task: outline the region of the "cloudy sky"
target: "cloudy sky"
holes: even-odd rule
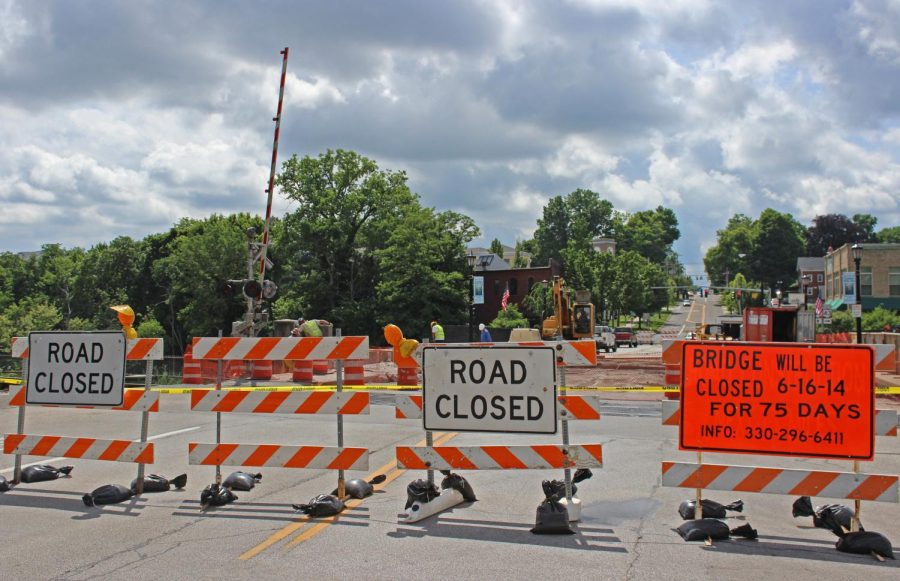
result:
[[[621,210],[636,211],[664,205],[677,212],[683,237],[675,246],[691,271],[699,272],[702,255],[729,217],[738,211],[756,217],[766,206],[789,212],[806,225],[819,213],[872,213],[882,227],[900,225],[900,0],[729,2],[690,0],[295,1],[180,0],[176,1],[0,0],[0,251],[27,251],[52,242],[86,247],[125,234],[136,238],[166,229],[181,217],[247,211],[263,215],[282,47],[290,47],[280,155],[316,155],[328,148],[353,149],[377,161],[382,168],[408,171],[411,187],[428,205],[472,215],[482,230],[484,244],[496,237],[508,244],[530,237],[547,198],[583,187],[595,190]],[[292,208],[276,197],[276,215]]]

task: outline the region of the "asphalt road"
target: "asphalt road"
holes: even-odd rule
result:
[[[578,487],[584,508],[574,536],[539,536],[530,534],[544,479],[561,477],[561,471],[472,471],[465,473],[480,500],[417,524],[399,524],[407,483],[425,474],[399,471],[393,466],[394,446],[419,444],[424,437],[419,420],[394,420],[389,394],[379,393],[368,416],[347,417],[345,443],[371,449],[370,473],[384,472],[389,479],[375,495],[350,508],[337,521],[308,521],[289,506],[334,489],[336,473],[318,470],[262,469],[262,484],[230,506],[199,513],[199,491],[214,478],[214,467],[187,466],[187,442],[214,442],[215,414],[190,412],[186,395],[163,395],[161,413],[151,416],[150,433],[157,445],[157,463],[148,470],[170,477],[187,471],[186,490],[146,495],[121,505],[87,508],[80,495],[106,483],[128,484],[135,475],[136,465],[94,461],[52,460],[54,465],[73,464],[72,478],[21,486],[0,495],[0,577],[11,579],[177,579],[260,579],[301,577],[371,579],[423,578],[700,579],[898,579],[900,561],[876,562],[872,557],[841,554],[834,549],[835,537],[828,531],[812,528],[811,518],[791,518],[791,497],[758,494],[710,493],[705,496],[727,503],[742,496],[747,510],[728,520],[731,528],[748,522],[761,533],[758,541],[732,540],[707,545],[685,542],[672,530],[681,523],[676,507],[694,491],[660,487],[660,460],[694,460],[696,455],[677,452],[675,428],[660,427],[659,402],[608,401],[600,422],[573,422],[572,443],[603,443],[605,466]],[[335,445],[336,435],[334,416],[270,416],[223,413],[223,442]],[[26,433],[135,439],[139,431],[139,413],[29,408]],[[849,462],[704,454],[704,461],[736,464],[849,470]],[[863,525],[900,543],[900,504],[865,502],[862,511]],[[558,443],[560,436],[519,436],[453,433],[436,435],[437,440],[449,445]],[[863,464],[864,472],[900,473],[900,438],[879,438],[875,462]],[[16,409],[0,408],[0,431],[15,431]],[[0,454],[0,474],[10,477],[13,457]],[[43,460],[26,456],[26,464]],[[368,475],[348,472],[348,478]]]

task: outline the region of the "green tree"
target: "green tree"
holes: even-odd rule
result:
[[[499,256],[502,258],[504,253],[503,246],[500,240],[495,237],[491,242],[489,249],[490,252]]]
[[[900,226],[895,226],[893,227],[883,228],[876,234],[877,241],[881,243],[900,243]]]
[[[32,331],[56,330],[63,319],[58,307],[48,302],[44,298],[30,297],[22,300],[0,313],[0,345],[9,346],[13,337],[23,337]]]
[[[900,316],[895,311],[887,309],[880,305],[869,311],[863,312],[862,321],[862,328],[867,331],[882,331],[886,326],[892,329],[894,325],[900,324]]]
[[[392,235],[389,224],[396,225],[395,217],[404,215],[405,208],[419,208],[418,198],[408,189],[406,173],[379,169],[375,162],[354,152],[339,150],[329,150],[315,158],[293,156],[283,164],[278,180],[283,195],[297,204],[297,210],[285,216],[278,240],[278,256],[287,258],[282,274],[286,287],[283,299],[301,307],[304,316],[341,318],[335,323],[344,324],[347,312],[356,312],[356,299],[372,299],[380,280],[373,252],[380,250]],[[415,261],[415,250],[408,258]]]
[[[525,328],[529,326],[528,320],[514,304],[509,304],[506,310],[499,311],[496,318],[490,323],[489,327],[494,328],[506,328],[510,329],[517,328]]]
[[[629,216],[617,238],[617,247],[622,251],[635,251],[654,263],[663,264],[668,256],[672,245],[680,236],[677,218],[673,210],[659,206],[654,210],[640,211]]]
[[[794,279],[796,274],[796,261],[805,251],[803,235],[804,227],[796,222],[790,214],[784,214],[771,209],[767,209],[762,212],[753,229],[752,246],[753,261],[750,270],[753,278],[764,283],[769,288],[775,288],[780,280],[784,284]]]
[[[379,267],[380,277],[376,288],[377,322],[379,327],[390,322],[396,324],[411,337],[426,333],[430,320],[439,320],[444,323],[467,323],[470,294],[469,277],[464,274],[468,269],[465,259],[465,246],[478,235],[478,230],[471,218],[452,212],[437,213],[433,209],[412,206],[406,208],[389,230],[391,234],[385,246],[374,251]]]
[[[711,282],[715,286],[723,286],[729,283],[727,278],[740,271],[744,272],[748,271],[748,265],[755,260],[752,247],[754,224],[752,219],[742,214],[736,214],[728,222],[725,228],[717,231],[717,244],[709,249],[704,256],[704,266]]]
[[[806,232],[806,251],[808,256],[824,256],[829,248],[836,249],[848,243],[863,242],[875,239],[874,229],[877,222],[876,218],[867,214],[857,214],[850,218],[841,214],[817,215],[813,220],[813,224]]]
[[[137,325],[136,330],[138,333],[139,337],[146,338],[159,338],[165,336],[165,329],[162,324],[152,317],[145,318]]]
[[[166,294],[163,299],[174,313],[179,328],[169,328],[173,336],[180,336],[179,330],[191,336],[214,336],[218,330],[223,330],[226,335],[230,333],[232,321],[239,319],[245,308],[244,302],[236,298],[226,298],[219,293],[220,283],[228,279],[244,279],[247,273],[247,229],[252,226],[262,231],[262,219],[244,214],[225,216],[215,214],[204,220],[183,219],[176,225],[174,235],[168,246],[168,255],[158,260],[153,267],[154,278]]]
[[[572,242],[577,247],[589,249],[593,238],[599,236],[608,236],[613,234],[615,224],[613,204],[606,200],[602,200],[596,192],[584,189],[578,189],[565,197],[557,196],[550,199],[544,208],[542,216],[538,221],[534,237],[535,249],[535,265],[546,265],[551,258],[561,260],[565,273],[564,251]]]
[[[41,255],[31,261],[36,280],[35,289],[39,295],[45,296],[51,303],[57,307],[63,318],[63,325],[75,314],[77,297],[75,285],[80,266],[84,258],[84,251],[78,247],[67,251],[58,244],[43,245]]]

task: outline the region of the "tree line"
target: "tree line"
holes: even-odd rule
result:
[[[482,233],[470,216],[423,206],[420,197],[409,189],[405,172],[382,169],[373,161],[350,150],[329,150],[319,155],[285,160],[278,178],[278,191],[292,203],[290,212],[272,219],[268,256],[275,265],[266,275],[280,287],[275,299],[263,303],[271,319],[327,318],[347,334],[365,334],[380,344],[382,327],[392,321],[413,334],[426,333],[430,319],[462,324],[467,321],[469,298],[466,247]],[[130,304],[137,315],[136,329],[141,336],[166,338],[167,353],[181,354],[190,337],[229,333],[232,321],[241,319],[245,304],[237,298],[220,293],[220,282],[247,276],[247,228],[263,231],[262,218],[241,213],[178,220],[168,231],[151,234],[139,240],[124,236],[83,249],[47,244],[31,259],[9,252],[0,254],[0,342],[8,346],[10,338],[36,329],[86,330],[119,328],[111,305]],[[550,199],[537,222],[534,238],[516,242],[520,254],[532,253],[534,265],[559,260],[570,288],[590,289],[600,313],[645,313],[668,303],[677,284],[690,284],[671,246],[680,235],[674,211],[662,207],[630,214],[620,211],[594,191],[582,189]],[[599,235],[616,239],[618,250],[615,255],[595,253],[590,242]],[[523,306],[533,325],[540,316],[542,298],[535,292]]]

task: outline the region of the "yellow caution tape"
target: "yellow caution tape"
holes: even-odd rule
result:
[[[17,385],[19,385],[23,383],[21,379],[11,378],[6,378],[0,377],[0,384]]]

